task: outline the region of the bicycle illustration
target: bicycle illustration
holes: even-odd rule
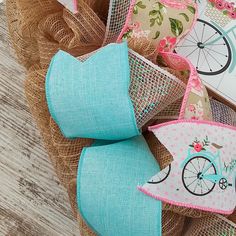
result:
[[[220,189],[224,190],[229,187],[235,186],[235,180],[236,174],[234,178],[234,183],[229,183],[228,179],[235,171],[235,164],[228,171],[226,166],[223,168],[222,163],[220,156],[220,149],[223,147],[213,143],[212,146],[218,149],[216,155],[208,151],[202,151],[195,153],[191,153],[191,147],[188,151],[188,156],[185,160],[181,165],[183,169],[182,174],[182,178],[183,184],[187,191],[194,195],[203,196],[209,194],[215,187],[217,183],[219,185]]]
[[[158,184],[164,181],[169,175],[171,171],[171,164],[169,164],[166,168],[161,171],[156,175],[149,181],[147,182],[150,184]]]
[[[236,171],[235,173],[236,165],[236,160],[232,160],[229,166],[223,166],[220,156],[220,149],[223,147],[214,143],[210,144],[217,149],[216,154],[206,150],[203,145],[202,146],[198,140],[195,144],[194,148],[197,152],[193,152],[193,146],[189,147],[187,156],[181,164],[182,174],[182,181],[184,186],[187,191],[194,195],[199,196],[203,196],[209,194],[215,187],[217,183],[219,185],[220,189],[225,190],[229,187],[234,187],[236,192]],[[169,175],[171,171],[171,164],[170,164],[151,179],[148,183],[151,184],[158,184],[166,180]],[[229,178],[234,172],[235,174],[233,179],[234,183],[229,183]],[[207,139],[205,146],[209,146]]]
[[[236,25],[225,31],[225,30],[216,23],[212,21],[208,22],[201,19],[197,19],[196,25],[191,33],[183,40],[182,44],[176,46],[175,51],[190,60],[196,68],[199,74],[208,75],[212,76],[213,75],[221,74],[228,69],[228,73],[232,73],[236,65],[236,48],[235,44],[231,38],[229,34],[233,35],[233,36],[236,41]]]

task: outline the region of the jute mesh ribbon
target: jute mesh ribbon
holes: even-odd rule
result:
[[[107,13],[109,4],[109,0],[99,1],[89,0],[79,1],[79,6],[78,13],[74,15],[64,8],[55,0],[7,0],[7,10],[8,24],[12,42],[17,54],[19,61],[27,70],[27,78],[25,82],[25,91],[31,112],[40,130],[43,141],[56,172],[63,185],[67,190],[73,211],[78,220],[82,235],[90,236],[95,235],[84,222],[77,210],[76,197],[76,179],[78,163],[82,148],[91,145],[92,140],[79,138],[72,140],[64,138],[57,125],[50,116],[47,105],[45,95],[45,75],[47,71],[48,65],[53,55],[60,49],[64,50],[78,57],[92,52],[104,45],[110,42],[114,42],[118,35],[124,23],[130,1],[128,0],[115,0],[110,8],[107,20]],[[163,235],[183,235],[183,229],[186,216],[193,217],[203,217],[207,213],[200,211],[172,206],[164,203],[163,218]],[[162,168],[171,163],[171,158],[167,150],[153,137],[151,133],[147,133],[146,138],[152,151]],[[182,95],[175,90],[172,94],[172,99],[162,105],[162,112],[158,115],[176,117],[179,112],[182,99]],[[151,45],[143,39],[133,41],[129,41],[129,46],[135,51],[152,61],[155,61],[155,52]],[[136,117],[144,117],[142,111],[146,104],[140,104],[136,102]],[[187,78],[182,78],[180,73],[169,68],[163,68],[183,81]],[[150,116],[143,119],[137,119],[141,127],[148,120],[155,115],[153,111]],[[198,221],[192,220],[189,230],[193,227],[205,227]],[[131,96],[134,102],[137,96],[135,88],[131,88]],[[132,56],[130,60],[139,60],[139,57]],[[214,229],[214,233],[219,231]],[[180,85],[180,91],[183,89]]]

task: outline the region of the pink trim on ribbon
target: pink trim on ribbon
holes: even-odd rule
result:
[[[77,12],[78,14],[78,0],[73,0],[74,10],[75,15]]]
[[[130,6],[127,17],[126,16],[126,21],[122,30],[118,37],[116,42],[119,43],[122,41],[122,38],[124,34],[127,30],[129,25],[129,23],[131,20],[133,11],[136,1],[137,0],[132,0],[130,4]]]
[[[183,61],[184,60],[187,65],[188,65],[190,72],[189,78],[186,89],[180,111],[179,118],[177,119],[184,119],[184,117],[186,106],[188,99],[190,93],[192,88],[192,82],[197,74],[195,68],[189,60],[175,53],[167,52],[160,52],[160,54],[164,59],[166,58],[164,57],[170,58],[167,56],[170,56],[174,58],[176,58]],[[170,60],[168,59],[166,59],[166,60]],[[185,69],[187,69],[186,67]],[[167,63],[168,65],[168,62]]]
[[[171,0],[159,0],[163,5],[174,8],[179,9],[186,9],[187,5],[186,7],[186,4],[190,4],[192,3],[191,0],[189,1],[187,1],[184,3]]]
[[[184,123],[191,123],[200,124],[204,124],[220,127],[226,128],[236,131],[236,127],[221,123],[212,121],[200,120],[188,120],[184,119],[182,120],[177,120],[171,121],[148,127],[149,132],[150,131],[153,131],[155,129],[159,129],[159,128],[173,124]]]
[[[132,0],[130,4],[130,9],[129,7],[128,15],[127,15],[125,23],[118,37],[116,42],[119,43],[122,41],[122,38],[124,34],[127,30],[129,26],[129,24],[131,20],[133,11],[136,1],[137,0]],[[186,31],[179,39],[177,36],[177,42],[180,42],[184,37],[186,35],[193,29],[196,23],[198,16],[198,6],[196,3],[192,3],[192,1],[190,0],[189,3],[191,5],[195,8],[196,12],[195,13],[194,19],[190,28],[191,29],[186,30]],[[167,2],[169,2],[169,0],[160,0],[161,3],[170,7],[171,7],[179,9],[185,9],[186,7],[186,5],[179,3],[173,3],[173,6],[168,5]],[[176,7],[181,5],[179,5],[179,4],[183,5],[185,7]],[[188,4],[187,2],[186,4]]]
[[[168,55],[178,58],[185,61],[188,65],[190,72],[189,80],[187,85],[186,90],[183,101],[181,107],[180,113],[179,115],[179,119],[183,119],[185,111],[188,98],[192,88],[192,82],[196,73],[195,67],[194,67],[188,59],[184,58],[177,54],[169,52],[161,52],[160,54],[163,56]],[[136,0],[132,0],[129,10],[126,20],[125,24],[117,40],[117,43],[120,43],[124,34],[127,30],[129,26],[129,23],[131,20],[132,15]],[[194,27],[197,20],[198,14],[198,6],[197,4],[193,4],[193,5],[196,10],[195,16],[192,24],[190,29],[186,31],[186,32],[181,38],[190,32],[193,28]],[[180,38],[179,42],[181,40]]]
[[[186,204],[178,202],[173,201],[168,199],[157,196],[149,192],[140,186],[137,186],[138,190],[151,197],[161,201],[166,202],[173,205],[184,207],[196,209],[200,209],[200,210],[212,212],[221,214],[228,215],[232,214],[234,211],[235,210],[229,211],[218,210],[206,207],[200,207],[190,204]]]

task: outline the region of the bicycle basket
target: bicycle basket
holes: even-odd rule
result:
[[[222,27],[224,27],[232,20],[229,16],[224,14],[223,11],[220,10],[208,3],[207,6],[205,13],[205,16],[209,17],[212,21],[216,23]]]

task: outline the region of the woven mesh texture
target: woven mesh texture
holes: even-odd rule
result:
[[[195,220],[190,221],[189,226],[190,226],[186,233],[183,235],[188,236],[232,236],[236,235],[236,224],[219,215],[209,215],[209,216],[198,219],[193,219]]]
[[[233,214],[230,216],[229,215],[229,219],[235,223],[236,223],[236,209]]]
[[[44,85],[46,72],[50,61],[53,55],[61,48],[76,57],[90,53],[101,47],[106,32],[107,39],[104,42],[110,42],[117,38],[119,32],[123,26],[128,9],[129,1],[116,0],[110,8],[110,12],[108,20],[107,30],[105,30],[105,25],[108,6],[108,0],[102,1],[86,0],[86,1],[79,0],[79,13],[74,15],[64,8],[55,0],[7,0],[7,12],[9,29],[13,45],[16,51],[19,61],[27,70],[27,78],[25,84],[25,91],[31,113],[36,122],[52,163],[61,182],[68,192],[73,212],[77,218],[81,231],[81,235],[90,236],[95,235],[84,222],[77,210],[76,199],[76,175],[78,162],[82,148],[91,144],[92,140],[86,139],[82,139],[68,140],[63,137],[58,127],[52,119],[48,111],[45,95]],[[180,93],[183,88],[177,82],[177,90],[173,90],[176,84],[171,80],[172,76],[160,73],[159,84],[166,89],[165,85],[169,84],[168,90],[175,98],[167,98],[163,95],[166,100],[158,107],[153,106],[149,107],[151,96],[158,100],[158,94],[153,85],[153,77],[154,70],[149,67],[149,63],[134,54],[130,60],[133,61],[133,68],[138,72],[134,72],[131,79],[135,80],[130,89],[133,100],[136,104],[136,114],[140,127],[160,110],[162,115],[173,115],[178,114],[181,97]],[[165,204],[164,209],[171,209],[163,211],[163,235],[184,235],[181,233],[185,216],[198,217],[203,216],[202,212],[189,213],[189,209],[181,209]],[[155,145],[157,141],[150,132],[146,137],[150,147],[163,168],[171,162],[171,158],[166,150],[159,144]],[[129,46],[135,51],[147,58],[151,60],[155,57],[152,47],[145,40],[139,39],[142,41],[129,42]],[[181,74],[168,68],[164,69],[184,81],[181,77]],[[141,90],[150,82],[150,87],[151,95],[150,95]],[[143,72],[150,69],[149,77],[144,79]],[[137,100],[136,96],[145,96],[145,102]],[[235,113],[230,112],[231,116],[229,122],[235,119]],[[150,116],[145,113],[146,108],[150,110]],[[174,211],[183,215],[181,216],[173,212]],[[141,70],[143,65],[146,70]],[[198,227],[204,227],[203,223]],[[168,83],[163,80],[167,79]]]
[[[232,109],[230,107],[226,106],[222,103],[216,100],[211,99],[210,102],[213,115],[213,119],[218,122],[234,126],[236,126],[236,112]]]
[[[177,214],[173,212],[167,210],[163,210],[162,213],[162,236],[182,236],[182,233],[185,221],[185,217]]]
[[[141,38],[143,37],[139,38],[132,38],[128,40],[128,47],[139,54],[151,61],[154,61],[156,56],[156,52],[155,48],[151,42],[145,38]]]
[[[181,97],[181,98],[177,100],[173,103],[171,104],[163,110],[155,117],[154,116],[154,120],[156,117],[157,121],[159,119],[178,119],[179,114],[182,104],[183,97]]]
[[[150,61],[146,60],[138,54],[133,51],[130,51],[129,56],[129,61],[131,73],[131,83],[129,91],[130,96],[133,103],[136,117],[136,120],[139,127],[142,127],[149,121],[158,113],[164,109],[178,99],[184,95],[185,90],[185,86],[178,78],[164,70],[159,67],[154,67]]]
[[[104,45],[116,41],[125,23],[128,13],[129,7],[131,0],[110,0],[110,4],[107,22],[106,34],[105,36]]]

